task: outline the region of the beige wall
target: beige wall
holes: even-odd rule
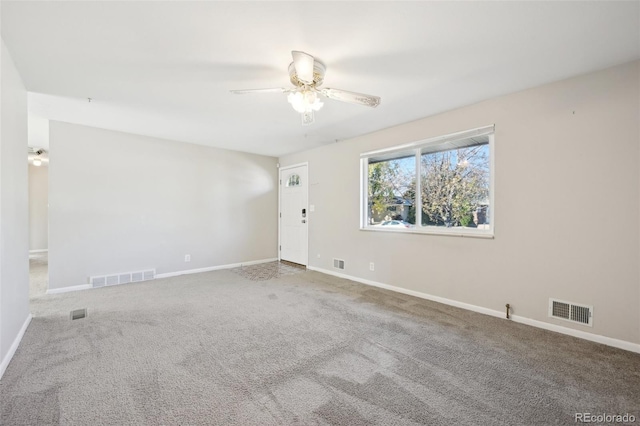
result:
[[[43,165],[38,167],[29,165],[29,250],[44,250],[48,248],[48,167]]]
[[[51,121],[50,128],[49,203],[49,289],[87,284],[89,276],[141,270],[155,268],[158,274],[218,266],[277,257],[277,158],[249,154]],[[186,254],[191,254],[191,263],[183,261]]]
[[[28,295],[29,287],[28,264],[28,205],[27,142],[27,94],[19,74],[12,60],[10,53],[2,40],[0,54],[0,193],[0,378],[20,340],[21,333],[29,318],[29,302]]]
[[[640,343],[639,218],[639,168],[640,150],[639,63],[635,62],[487,101],[364,136],[281,158],[281,166],[309,161],[310,186],[309,203],[316,207],[309,219],[309,257],[311,266],[331,270],[331,258],[336,257],[346,260],[345,273],[352,276],[502,312],[506,303],[511,303],[514,315],[634,343]],[[478,127],[495,123],[495,239],[478,239],[442,236],[359,231],[359,153]],[[549,297],[595,306],[593,328],[547,318]],[[375,272],[369,271],[369,262],[375,262]]]

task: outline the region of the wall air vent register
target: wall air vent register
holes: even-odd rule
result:
[[[150,270],[147,270],[114,274],[99,276],[93,276],[89,277],[89,282],[93,288],[108,286],[151,280],[155,278],[155,268]]]
[[[549,299],[549,317],[555,318],[583,325],[592,326],[593,316],[593,306],[574,304],[576,303],[555,299]]]

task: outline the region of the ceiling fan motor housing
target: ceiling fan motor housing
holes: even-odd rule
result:
[[[306,86],[317,87],[323,84],[326,68],[324,64],[316,59],[314,59],[313,74],[313,82],[314,83],[307,85],[299,79],[293,62],[289,65],[288,69],[290,80],[292,84],[298,87],[302,87]]]

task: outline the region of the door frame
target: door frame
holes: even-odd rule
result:
[[[306,221],[307,226],[305,228],[307,247],[307,255],[303,266],[308,267],[309,261],[309,240],[308,236],[309,234],[310,214],[308,206],[309,204],[309,187],[308,183],[309,179],[309,162],[302,162],[300,163],[278,167],[278,217],[277,215],[278,223],[278,260],[281,261],[281,210],[282,178],[282,172],[294,168],[302,166],[306,166],[307,170],[307,177],[303,185],[305,189],[307,197],[307,205],[305,206],[307,213]]]

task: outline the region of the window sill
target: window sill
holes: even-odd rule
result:
[[[436,229],[414,228],[396,229],[380,229],[372,226],[360,227],[360,231],[366,231],[387,233],[408,234],[415,234],[430,235],[443,236],[486,239],[494,239],[493,231],[456,230]]]

